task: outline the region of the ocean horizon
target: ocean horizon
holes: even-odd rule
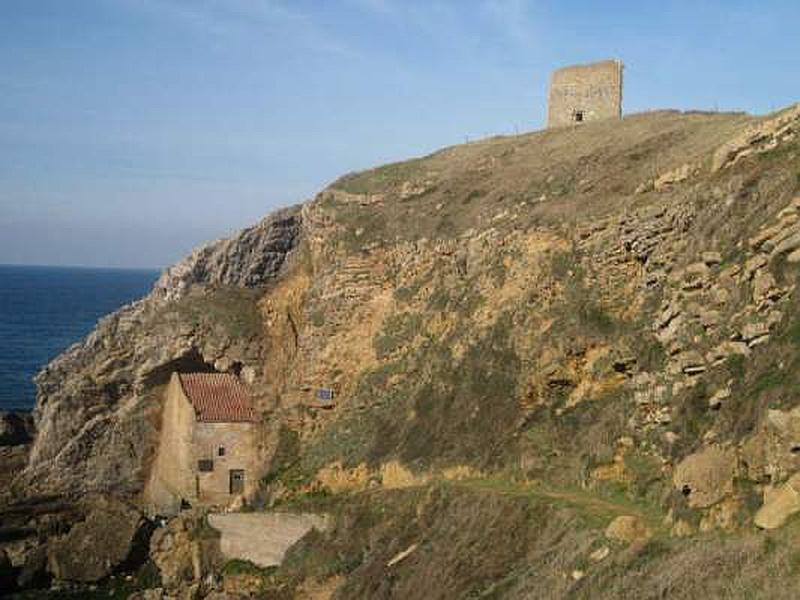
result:
[[[35,402],[35,387],[32,380],[36,373],[60,353],[89,334],[100,318],[148,294],[161,271],[154,269],[94,267],[82,266],[8,265],[0,264],[0,410],[31,410]]]

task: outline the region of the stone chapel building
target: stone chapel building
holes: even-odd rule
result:
[[[152,511],[157,514],[174,514],[187,504],[223,508],[242,501],[255,491],[260,469],[257,417],[247,388],[233,374],[215,373],[173,373],[166,389],[159,446],[145,494]]]

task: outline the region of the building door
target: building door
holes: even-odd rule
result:
[[[229,471],[229,484],[230,494],[242,494],[244,491],[244,470],[238,469],[233,469]]]

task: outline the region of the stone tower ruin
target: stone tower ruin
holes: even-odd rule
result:
[[[558,70],[552,74],[549,93],[547,127],[550,128],[606,119],[621,119],[622,107],[623,64],[620,60],[607,60],[590,64],[569,66]]]

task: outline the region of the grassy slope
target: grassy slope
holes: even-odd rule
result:
[[[637,438],[637,450],[625,457],[632,479],[622,484],[588,483],[587,472],[611,459],[615,439],[630,432],[631,397],[614,393],[564,412],[564,394],[558,387],[536,392],[537,410],[527,410],[519,403],[530,368],[542,369],[540,349],[525,348],[525,337],[541,328],[544,309],[517,307],[498,316],[490,327],[465,341],[462,334],[491,296],[477,292],[479,280],[453,278],[438,264],[393,291],[398,307],[374,341],[379,364],[361,374],[353,398],[370,406],[365,412],[347,411],[288,458],[273,477],[291,486],[305,484],[317,469],[337,459],[351,467],[363,462],[373,467],[394,458],[418,471],[466,462],[488,474],[485,478],[456,484],[437,481],[403,491],[384,490],[326,498],[324,508],[338,515],[333,533],[307,541],[270,581],[273,591],[291,589],[304,577],[349,576],[338,597],[628,597],[794,597],[790,581],[800,565],[800,551],[793,537],[798,523],[771,535],[746,528],[735,534],[706,534],[686,539],[670,539],[660,525],[667,510],[687,511],[644,447],[648,444],[675,463],[699,446],[702,434],[713,425],[722,442],[737,443],[753,430],[768,407],[788,407],[797,384],[800,355],[795,291],[771,349],[745,361],[731,361],[707,378],[707,383],[675,396],[672,427],[680,441],[668,447],[660,436]],[[797,142],[719,173],[710,173],[711,152],[754,119],[740,115],[661,112],[573,129],[499,138],[443,150],[430,156],[343,177],[330,187],[351,194],[380,195],[380,202],[367,207],[331,196],[317,200],[341,228],[332,242],[344,256],[422,239],[453,240],[492,228],[502,237],[540,227],[570,238],[597,220],[679,204],[691,206],[692,218],[671,225],[686,232],[675,252],[678,266],[690,263],[704,250],[715,249],[723,255],[723,267],[743,261],[742,242],[771,217],[798,188],[799,171]],[[619,317],[600,289],[583,286],[579,274],[590,258],[573,249],[552,254],[547,274],[562,292],[555,306],[546,309],[554,324],[536,343],[556,350],[561,360],[601,344],[627,348],[651,371],[663,367],[664,350],[652,341],[653,312],[664,297],[658,289],[647,296],[636,317]],[[639,514],[658,534],[651,542],[622,549],[603,539],[602,528],[617,514]],[[700,173],[689,182],[662,193],[633,194],[640,184],[687,163],[699,165]],[[709,413],[705,400],[713,384],[733,379],[733,400],[717,413]],[[448,315],[457,326],[444,336],[431,334],[432,315]],[[501,286],[508,268],[500,261],[480,267]],[[385,563],[415,542],[420,547],[395,569]],[[587,556],[602,545],[612,545],[612,556],[596,565]],[[795,283],[796,271],[782,268],[779,284]],[[524,474],[517,467],[520,455],[529,457]],[[468,350],[454,358],[452,349],[463,342]],[[576,582],[569,574],[577,568],[587,575]],[[722,197],[734,198],[720,209]]]

